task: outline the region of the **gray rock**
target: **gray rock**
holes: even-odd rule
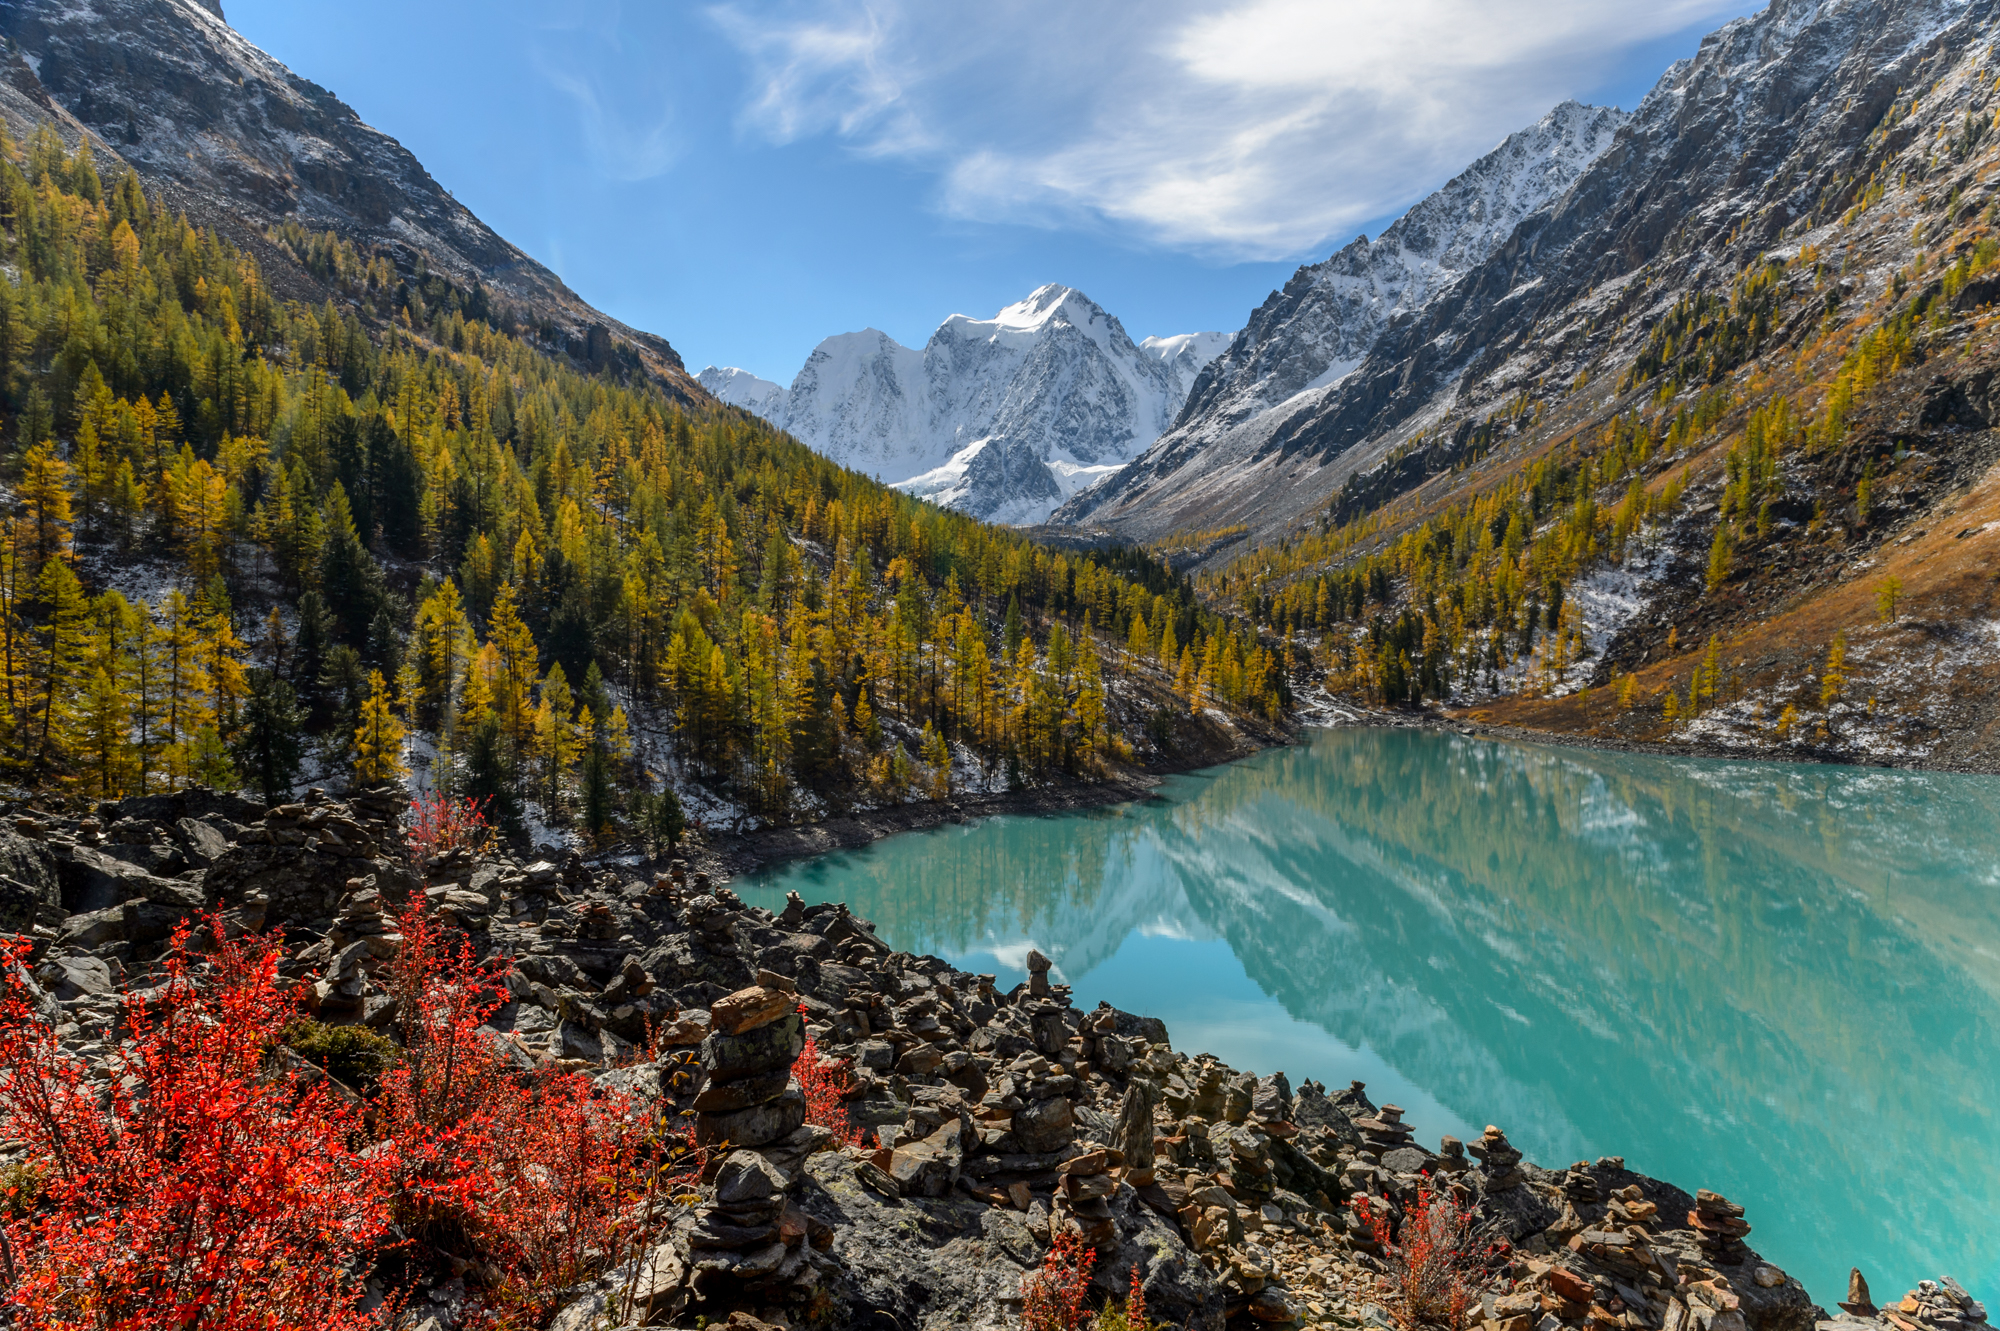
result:
[[[105,847],[101,853],[110,858],[123,861],[149,874],[162,877],[170,877],[184,871],[189,867],[188,860],[177,846],[163,840],[146,843],[116,844]]]
[[[184,884],[148,889],[154,877],[147,869],[119,855],[88,846],[63,847],[56,868],[61,904],[71,913],[87,913],[110,908],[136,897],[177,902],[179,890],[185,888]],[[195,895],[197,909],[201,903],[201,894],[198,890]],[[133,846],[114,847],[119,851],[131,851]]]
[[[1400,1147],[1386,1152],[1381,1158],[1382,1167],[1396,1174],[1418,1174],[1430,1166],[1432,1159],[1429,1153],[1414,1147]]]
[[[10,827],[0,828],[0,928],[15,932],[27,932],[48,909],[63,909],[64,905],[49,847],[44,843],[21,835]],[[109,900],[104,905],[116,904]]]
[[[189,918],[190,908],[183,905],[168,905],[148,900],[133,900],[125,903],[121,909],[123,920],[123,936],[126,941],[139,944],[163,942],[170,938],[176,928]]]
[[[1110,1144],[1120,1151],[1127,1169],[1152,1169],[1155,1158],[1154,1140],[1153,1095],[1151,1085],[1143,1080],[1134,1078],[1122,1099]]]
[[[48,958],[35,972],[36,979],[58,1000],[65,1001],[86,995],[101,995],[113,992],[114,983],[110,965],[100,958],[88,956],[62,956]]]
[[[794,1084],[775,1100],[733,1112],[699,1115],[696,1120],[697,1139],[705,1144],[726,1143],[746,1147],[764,1146],[786,1137],[804,1124],[806,1106],[803,1092]]]
[[[902,1196],[943,1197],[957,1183],[963,1158],[962,1125],[955,1117],[927,1138],[896,1147],[892,1154],[889,1172]]]
[[[1054,1151],[1074,1140],[1075,1132],[1073,1107],[1066,1098],[1050,1098],[1024,1107],[1016,1112],[1012,1120],[1012,1133],[1022,1152],[1032,1154]]]
[[[714,1190],[715,1202],[728,1209],[750,1204],[765,1203],[784,1194],[787,1184],[784,1175],[760,1154],[751,1150],[734,1150],[727,1156],[716,1176]]]
[[[804,1047],[805,1035],[803,1021],[797,1012],[789,1012],[781,1019],[738,1036],[726,1036],[714,1031],[701,1044],[701,1060],[712,1082],[725,1082],[744,1079],[789,1068]]]
[[[198,866],[206,868],[227,852],[232,840],[208,820],[184,817],[175,825],[187,850],[187,858]]]
[[[114,906],[103,910],[73,914],[64,922],[58,934],[58,945],[88,950],[125,940],[125,918],[122,906]]]
[[[554,1037],[558,1056],[567,1059],[575,1059],[593,1063],[601,1063],[604,1058],[604,1046],[599,1036],[584,1023],[571,1020],[564,1020],[558,1023]]]

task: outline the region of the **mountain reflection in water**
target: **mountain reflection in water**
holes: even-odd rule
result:
[[[1747,1205],[1755,1245],[1831,1307],[1858,1262],[1881,1293],[1949,1272],[1990,1300],[2000,1289],[2000,779],[1802,765],[1726,763],[1535,747],[1420,731],[1324,731],[1307,744],[1168,782],[1156,801],[1073,815],[992,818],[784,867],[739,884],[755,904],[794,889],[809,901],[846,900],[893,945],[1017,981],[1029,945],[1045,951],[1086,1008],[1101,1000],[1165,1019],[1178,1049],[1213,1052],[1235,1066],[1340,1084],[1355,1076],[1402,1105],[1425,1138],[1499,1123],[1536,1162],[1554,1166],[1607,1153],[1687,1187],[1710,1186]]]

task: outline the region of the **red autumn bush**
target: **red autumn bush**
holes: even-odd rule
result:
[[[402,941],[391,982],[405,1049],[402,1061],[382,1078],[378,1109],[397,1166],[395,1205],[400,1223],[424,1245],[474,1263],[487,1274],[477,1311],[491,1327],[538,1326],[555,1310],[563,1291],[628,1256],[646,1236],[665,1199],[689,1188],[700,1162],[684,1130],[674,1129],[626,1096],[601,1092],[582,1073],[516,1072],[500,1046],[480,1029],[505,1000],[504,975],[480,966],[463,937],[453,942],[421,904],[414,904],[397,919]]]
[[[1426,1183],[1403,1219],[1399,1234],[1394,1231],[1387,1216],[1361,1202],[1357,1210],[1384,1252],[1389,1271],[1385,1279],[1388,1311],[1406,1328],[1441,1328],[1457,1331],[1466,1325],[1467,1311],[1475,1297],[1485,1254],[1478,1249],[1473,1211],[1460,1206],[1449,1192],[1436,1192]]]
[[[431,856],[461,847],[477,849],[486,845],[494,831],[485,814],[491,800],[449,796],[432,792],[418,795],[411,802],[406,842],[412,861],[421,867]]]
[[[1068,1229],[1058,1231],[1041,1269],[1023,1280],[1023,1326],[1026,1331],[1080,1331],[1091,1318],[1086,1304],[1096,1252]]]
[[[28,1145],[30,1167],[45,1177],[36,1197],[15,1192],[0,1233],[0,1268],[9,1325],[83,1331],[266,1331],[305,1326],[345,1331],[378,1324],[357,1309],[359,1275],[369,1270],[410,1283],[445,1266],[465,1270],[475,1284],[471,1320],[492,1329],[543,1326],[565,1290],[629,1258],[699,1172],[688,1140],[628,1097],[601,1093],[586,1076],[515,1067],[483,1025],[504,998],[504,975],[483,967],[418,904],[398,918],[403,945],[390,977],[405,1047],[363,1116],[338,1098],[329,1082],[296,1075],[278,1045],[299,1011],[278,988],[276,946],[226,938],[215,920],[176,935],[161,984],[127,998],[125,1045],[105,1078],[60,1047],[23,970],[24,944],[0,945],[0,1131]]]
[[[806,1122],[831,1130],[839,1144],[859,1146],[865,1144],[866,1131],[853,1123],[845,1101],[853,1089],[853,1077],[845,1061],[825,1059],[809,1033],[803,1048],[793,1064],[792,1074],[806,1097]],[[807,1010],[802,1003],[798,1009],[803,1018]]]
[[[309,1087],[269,1057],[296,1010],[277,989],[277,950],[266,943],[227,939],[213,920],[201,932],[213,951],[199,957],[187,926],[175,933],[160,986],[127,997],[123,1015],[130,1043],[113,1055],[108,1077],[98,1077],[59,1045],[25,978],[25,943],[0,945],[0,1131],[27,1145],[32,1166],[46,1175],[40,1198],[1,1228],[9,1323],[38,1328],[255,1330],[291,1327],[360,1328],[372,1322],[358,1311],[354,1267],[382,1234],[388,1213],[380,1163],[356,1153],[362,1121],[321,1081]]]

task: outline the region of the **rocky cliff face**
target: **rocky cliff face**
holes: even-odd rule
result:
[[[1059,504],[1136,457],[1171,422],[1200,368],[1225,339],[1211,332],[1133,343],[1118,320],[1078,291],[1049,284],[988,320],[955,315],[944,321],[920,352],[872,329],[829,337],[816,348],[788,390],[739,370],[710,367],[700,375],[702,385],[724,400],[754,411],[835,460],[950,507],[1003,523],[1038,523]]]
[[[1336,395],[1398,321],[1409,321],[1503,245],[1522,221],[1562,194],[1588,165],[1605,153],[1628,114],[1570,101],[1520,132],[1412,209],[1374,241],[1361,236],[1322,263],[1301,268],[1287,285],[1252,313],[1248,325],[1198,378],[1174,427],[1132,469],[1067,506],[1058,520],[1087,521],[1144,531],[1166,530],[1160,520],[1228,482],[1234,464],[1259,456],[1294,423]]]
[[[666,340],[627,327],[589,307],[547,269],[500,237],[449,194],[398,141],[367,125],[331,92],[297,75],[230,29],[216,0],[8,0],[0,5],[0,30],[19,56],[0,106],[24,119],[53,119],[61,128],[82,126],[193,219],[265,254],[261,231],[286,218],[389,253],[406,276],[422,267],[466,288],[486,284],[558,348],[594,364],[624,358],[685,400],[706,399]]]

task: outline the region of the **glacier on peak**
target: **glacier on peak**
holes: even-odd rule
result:
[[[834,460],[920,496],[992,521],[1029,524],[1042,521],[1059,505],[1126,465],[1172,424],[1202,368],[1230,342],[1227,333],[1198,333],[1133,342],[1117,318],[1074,288],[1048,283],[986,320],[955,313],[942,321],[922,350],[906,347],[875,328],[828,337],[816,347],[788,388],[739,369],[710,366],[698,379],[718,399],[758,414]]]

